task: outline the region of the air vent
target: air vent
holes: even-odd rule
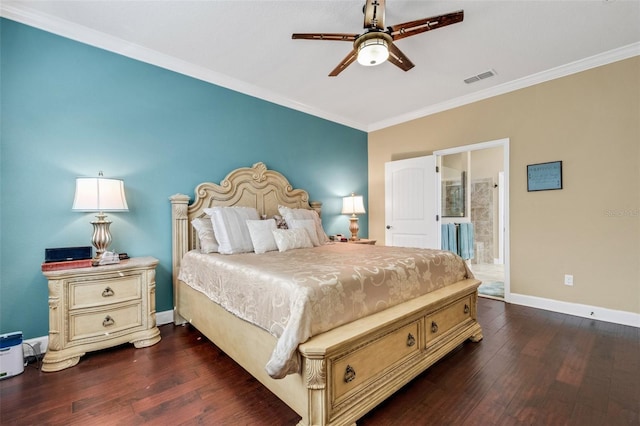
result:
[[[490,70],[483,72],[474,76],[464,79],[465,84],[470,84],[487,78],[492,77],[496,75],[496,72],[493,70]]]

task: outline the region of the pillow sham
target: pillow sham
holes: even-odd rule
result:
[[[302,220],[314,220],[317,238],[320,244],[328,243],[329,239],[323,229],[321,220],[317,212],[314,210],[298,208],[291,208],[283,206],[278,206],[279,212],[283,217],[289,227],[292,221],[297,219]]]
[[[306,230],[310,238],[311,242],[313,246],[319,246],[321,245],[318,238],[316,228],[315,221],[311,219],[292,219],[290,229],[297,229],[301,228]]]
[[[259,220],[259,216],[255,208],[245,207],[215,207],[205,209],[204,212],[210,215],[215,235],[219,245],[218,252],[222,254],[230,254],[252,252],[254,248],[246,221],[249,220]]]
[[[215,236],[210,216],[205,218],[196,218],[191,221],[192,225],[196,231],[200,244],[200,249],[202,253],[210,253],[218,251],[218,243]]]
[[[312,248],[313,246],[306,230],[302,228],[296,229],[276,229],[272,231],[279,252],[285,252],[289,250],[303,248]]]
[[[270,251],[278,250],[274,236],[272,231],[276,229],[276,220],[247,220],[246,222],[254,249],[255,254],[261,254]]]

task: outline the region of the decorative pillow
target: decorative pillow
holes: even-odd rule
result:
[[[206,218],[196,218],[192,220],[192,224],[197,233],[200,243],[200,248],[201,252],[206,253],[218,252],[218,243],[215,236],[210,216]]]
[[[247,220],[246,223],[248,227],[255,253],[260,254],[270,251],[278,250],[272,231],[276,229],[276,222],[273,220]]]
[[[249,252],[255,251],[254,250],[246,220],[259,220],[259,216],[255,208],[243,207],[214,207],[205,209],[204,212],[210,215],[215,235],[219,245],[218,252],[222,254],[231,254]]]
[[[282,216],[278,215],[274,215],[273,218],[275,220],[277,228],[280,229],[288,229],[286,222]]]
[[[277,247],[280,252],[284,252],[288,250],[303,248],[312,248],[313,246],[306,230],[302,228],[297,229],[289,229],[285,230],[281,229],[276,229],[272,231]]]
[[[298,219],[303,220],[313,219],[315,223],[316,233],[320,244],[328,243],[329,239],[323,229],[321,220],[318,214],[315,210],[295,208],[295,209],[283,206],[278,207],[279,212],[284,218],[288,226],[290,225],[292,220]]]
[[[311,219],[292,219],[290,229],[297,229],[301,228],[307,231],[313,246],[319,246],[321,245],[318,239],[316,228],[315,221]]]

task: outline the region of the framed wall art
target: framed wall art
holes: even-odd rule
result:
[[[562,173],[562,161],[551,162],[527,165],[527,191],[531,192],[533,191],[558,190],[563,188]]]

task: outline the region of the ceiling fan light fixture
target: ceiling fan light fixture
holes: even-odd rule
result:
[[[384,62],[388,59],[389,55],[388,42],[383,38],[379,38],[370,38],[363,41],[359,44],[358,49],[357,62],[364,66],[373,66],[378,65]]]

